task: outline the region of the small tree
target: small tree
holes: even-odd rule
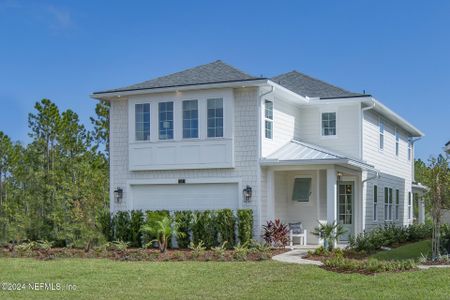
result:
[[[441,220],[443,209],[449,208],[449,178],[450,180],[449,160],[440,155],[436,158],[432,157],[430,160],[429,168],[425,177],[426,179],[426,183],[429,188],[427,196],[431,210],[431,216],[433,221],[432,242],[432,259],[435,260],[440,254],[440,236]]]
[[[330,223],[326,223],[324,224],[319,222],[319,226],[314,229],[313,234],[324,240],[324,248],[329,251],[332,251],[334,247],[335,242],[337,242],[340,237],[344,235],[346,231],[342,225],[343,224],[338,224],[335,222]]]
[[[159,248],[161,253],[164,253],[166,251],[169,241],[173,235],[180,237],[184,236],[184,233],[178,231],[178,224],[175,222],[172,227],[172,219],[168,217],[164,217],[162,220],[158,220],[151,224],[146,224],[141,227],[141,230],[144,232],[157,237],[154,241],[158,242]]]

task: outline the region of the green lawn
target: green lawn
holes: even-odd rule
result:
[[[422,241],[405,245],[388,251],[382,251],[375,254],[370,257],[372,257],[381,260],[394,260],[413,259],[418,260],[421,256],[421,254],[425,255],[425,256],[431,253],[431,240],[426,240]]]
[[[425,299],[448,299],[450,292],[448,281],[450,277],[450,269],[437,269],[400,273],[381,274],[373,276],[354,274],[340,274],[326,271],[315,266],[306,266],[280,263],[272,261],[258,262],[132,262],[118,262],[101,259],[71,259],[48,261],[40,261],[32,259],[20,259],[2,258],[0,262],[0,282],[28,283],[33,282],[67,283],[77,285],[77,291],[0,291],[0,299],[20,298],[25,299],[66,299],[70,298],[97,299],[191,299],[197,298],[262,299]]]

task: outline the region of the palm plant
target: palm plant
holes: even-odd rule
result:
[[[343,224],[337,224],[336,222],[330,223],[323,223],[319,222],[319,226],[315,228],[313,232],[312,233],[317,236],[318,236],[324,240],[324,248],[329,251],[332,251],[334,247],[335,242],[342,236],[346,233],[346,231],[342,225]]]
[[[185,233],[178,231],[178,223],[173,222],[172,218],[168,217],[164,217],[162,220],[158,220],[149,224],[145,224],[141,227],[141,231],[142,231],[158,238],[149,242],[149,244],[155,241],[158,242],[159,248],[161,253],[164,253],[166,251],[169,241],[173,235],[177,237],[184,237]]]

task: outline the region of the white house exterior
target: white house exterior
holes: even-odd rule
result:
[[[301,222],[310,233],[319,222],[342,222],[351,234],[368,230],[386,222],[406,225],[412,223],[413,142],[424,135],[419,130],[369,95],[352,93],[294,71],[271,78],[252,77],[220,61],[211,63],[127,87],[93,93],[93,98],[110,101],[111,200],[117,188],[123,190],[122,200],[111,202],[111,211],[140,209],[145,210],[198,210],[228,208],[253,208],[255,221],[254,234],[259,237],[262,223],[279,217],[284,222]],[[251,199],[245,199],[243,189],[252,188]],[[318,243],[317,237],[311,235],[307,237],[310,243]]]

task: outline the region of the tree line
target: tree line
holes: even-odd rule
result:
[[[103,240],[99,220],[103,214],[109,214],[109,148],[108,144],[109,126],[109,105],[105,102],[99,102],[96,107],[96,115],[91,118],[92,128],[88,130],[81,122],[78,115],[70,109],[62,111],[51,100],[43,99],[35,104],[33,112],[28,115],[29,136],[31,141],[27,144],[12,141],[5,133],[0,131],[0,242],[16,243],[25,240],[48,240],[59,246],[88,247],[93,243]]]

